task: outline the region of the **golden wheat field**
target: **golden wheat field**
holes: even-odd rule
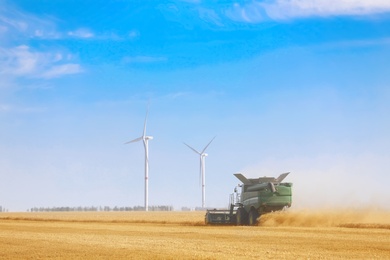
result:
[[[0,259],[270,259],[390,259],[390,212],[369,210],[347,210],[343,211],[323,210],[303,210],[272,213],[262,216],[258,226],[204,226],[204,212],[93,212],[51,213],[0,213]]]

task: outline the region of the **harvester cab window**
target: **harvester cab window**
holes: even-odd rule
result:
[[[240,197],[242,186],[243,185],[239,184],[234,188],[234,198],[236,203],[240,202]]]

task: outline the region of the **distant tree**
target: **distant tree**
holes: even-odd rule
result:
[[[92,206],[83,206],[85,207],[80,206],[76,207],[63,206],[61,207],[34,207],[30,209],[27,209],[27,212],[72,212],[77,211],[81,212],[94,211],[144,211],[145,208],[141,206],[137,206],[131,207],[127,206],[123,207],[114,206],[112,209],[110,206],[103,206],[105,207],[99,206],[100,207]],[[152,211],[173,211],[173,206],[165,205],[159,205],[157,206],[149,206],[149,210]],[[7,210],[0,206],[0,212],[4,212]]]

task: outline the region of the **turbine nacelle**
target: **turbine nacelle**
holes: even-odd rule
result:
[[[144,139],[147,140],[152,140],[153,138],[153,136],[145,136]]]

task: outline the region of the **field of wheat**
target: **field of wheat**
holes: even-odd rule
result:
[[[259,259],[263,258],[302,259],[341,259],[390,259],[390,212],[370,210],[349,210],[342,211],[322,210],[316,211],[303,210],[272,213],[261,217],[258,226],[204,226],[204,212],[84,212],[54,213],[0,213],[0,259],[165,259]]]

